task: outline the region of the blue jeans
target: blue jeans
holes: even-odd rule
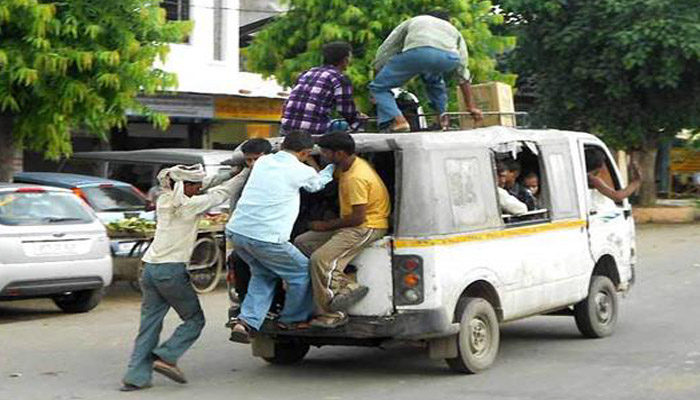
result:
[[[280,315],[280,322],[291,323],[309,320],[312,314],[313,306],[308,258],[289,242],[281,243],[270,243],[257,240],[239,234],[233,233],[232,238],[236,252],[250,267],[252,276],[248,287],[248,291],[243,303],[239,318],[255,329],[260,329],[273,300],[277,279],[280,278],[286,282],[287,286],[285,297],[284,307]]]
[[[402,115],[397,105],[391,89],[400,87],[416,75],[420,75],[427,91],[431,106],[439,113],[446,112],[447,94],[443,74],[453,71],[459,66],[460,61],[458,53],[446,51],[431,47],[418,47],[393,56],[370,84],[370,89],[376,101],[379,125],[392,120],[396,117]]]
[[[122,381],[138,386],[143,386],[151,382],[153,360],[157,357],[168,363],[175,364],[182,355],[195,341],[199,336],[205,324],[205,319],[196,293],[190,284],[190,277],[184,263],[167,263],[155,264],[145,263],[140,281],[142,292],[141,319],[139,330],[126,374]],[[172,306],[183,321],[177,328],[169,339],[159,345],[159,337],[165,316]]]

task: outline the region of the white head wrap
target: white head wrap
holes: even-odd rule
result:
[[[190,166],[182,165],[177,165],[173,167],[164,169],[159,172],[157,178],[164,193],[172,193],[172,198],[173,206],[178,207],[187,199],[184,193],[184,182],[202,182],[205,177],[205,172],[202,164],[195,164]]]

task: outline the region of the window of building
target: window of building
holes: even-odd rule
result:
[[[190,0],[163,0],[161,5],[166,11],[166,19],[170,21],[188,21],[190,18]]]

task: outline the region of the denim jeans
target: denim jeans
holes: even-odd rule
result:
[[[168,363],[175,364],[182,355],[195,341],[199,336],[205,324],[205,319],[196,293],[190,284],[190,277],[184,263],[165,263],[155,264],[145,263],[142,275],[140,280],[142,293],[141,318],[139,330],[126,374],[123,381],[137,386],[143,386],[151,382],[153,360],[157,357]],[[159,338],[165,316],[172,306],[183,321],[176,329],[170,338],[158,346]]]
[[[280,315],[280,322],[287,323],[306,321],[311,317],[313,306],[308,258],[289,242],[281,243],[270,243],[257,240],[235,233],[232,236],[236,253],[249,264],[251,271],[251,278],[239,318],[255,329],[259,329],[262,325],[273,299],[277,279],[281,278],[287,285],[283,310]]]
[[[420,76],[425,85],[431,106],[439,113],[446,112],[447,94],[443,75],[456,69],[460,63],[459,54],[431,47],[418,47],[393,56],[370,84],[370,89],[376,101],[378,117],[378,123],[382,124],[392,120],[396,117],[402,115],[397,105],[391,89],[400,87],[416,75]]]

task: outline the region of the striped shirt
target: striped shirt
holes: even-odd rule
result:
[[[281,123],[282,131],[287,132],[299,130],[314,134],[323,134],[327,132],[331,121],[331,112],[334,110],[354,128],[357,126],[358,113],[354,103],[352,85],[348,77],[335,67],[326,65],[310,69],[302,74],[299,78],[289,97],[285,103]]]

